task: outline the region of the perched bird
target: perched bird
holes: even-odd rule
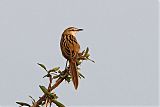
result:
[[[81,31],[84,29],[79,29],[74,27],[70,27],[66,29],[65,29],[62,35],[60,43],[61,50],[62,54],[67,60],[68,62],[69,60],[69,69],[71,76],[75,89],[79,88],[78,87],[78,75],[77,68],[76,64],[77,56],[80,50],[80,46],[78,42],[77,41],[76,36],[77,32]]]

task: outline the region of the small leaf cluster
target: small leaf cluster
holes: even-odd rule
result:
[[[46,67],[45,66],[45,65],[38,63],[39,66],[45,70],[47,74],[44,76],[42,77],[44,78],[48,77],[50,82],[48,88],[48,89],[44,86],[39,85],[41,86],[39,86],[40,88],[46,96],[47,97],[46,100],[41,103],[42,107],[44,104],[50,104],[51,105],[53,103],[57,105],[59,107],[65,107],[61,102],[57,101],[58,96],[54,93],[52,92],[50,91],[52,91],[51,88],[52,83],[53,79],[62,78],[66,77],[65,76],[64,70],[63,72],[62,70],[61,72],[60,67],[55,67],[49,70],[48,71]]]
[[[59,107],[65,107],[61,102],[57,101],[58,96],[54,93],[51,93],[47,90],[45,86],[40,86],[42,85],[39,86],[41,90],[42,90],[45,95],[47,95],[48,100],[49,98],[50,104],[53,103],[55,104]],[[45,102],[41,104],[42,106],[46,103]]]
[[[94,60],[90,59],[89,48],[87,46],[86,50],[84,50],[80,53],[78,55],[77,62],[77,66],[79,66],[83,61],[84,60],[88,60],[94,63],[96,62]]]

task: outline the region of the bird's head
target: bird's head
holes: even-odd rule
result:
[[[70,27],[66,29],[65,29],[63,33],[64,34],[70,34],[74,36],[76,36],[77,32],[82,31],[84,29],[80,29],[75,27]]]

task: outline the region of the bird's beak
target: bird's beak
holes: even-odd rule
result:
[[[79,29],[76,31],[83,31],[83,29]]]

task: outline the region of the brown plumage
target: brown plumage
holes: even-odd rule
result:
[[[77,41],[76,38],[76,34],[79,30],[80,31],[84,29],[79,29],[74,27],[70,27],[65,30],[64,31],[61,38],[60,45],[62,53],[62,54],[69,62],[69,68],[72,79],[75,89],[79,88],[78,87],[78,75],[77,68],[76,64],[77,56],[80,50],[80,46]]]

